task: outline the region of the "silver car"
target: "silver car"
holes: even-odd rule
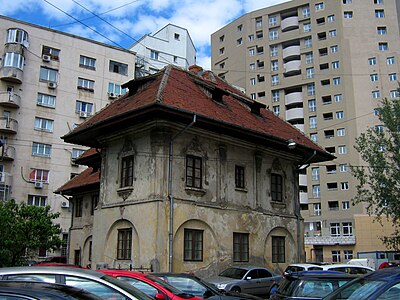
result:
[[[282,277],[282,276],[275,273],[265,268],[250,266],[233,266],[223,271],[218,276],[205,279],[210,283],[214,284],[218,289],[226,291],[239,292],[254,295],[269,295],[272,288],[277,286]]]
[[[0,268],[0,280],[25,281],[29,281],[55,283],[77,287],[85,290],[104,299],[123,300],[153,300],[141,291],[124,282],[102,273],[84,269],[64,267],[22,267]]]

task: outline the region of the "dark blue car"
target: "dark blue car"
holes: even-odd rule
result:
[[[394,300],[400,299],[400,267],[391,267],[375,271],[361,277],[345,285],[331,294],[324,298],[324,300],[355,299],[358,300],[364,299],[373,300]]]

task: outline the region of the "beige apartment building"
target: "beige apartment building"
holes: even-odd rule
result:
[[[3,43],[1,56],[0,77],[0,138],[2,142],[0,164],[0,200],[10,199],[38,206],[50,205],[54,212],[61,212],[59,220],[63,233],[64,246],[60,254],[65,255],[67,251],[68,231],[71,225],[71,212],[67,198],[52,193],[73,176],[82,172],[84,168],[74,163],[74,159],[88,148],[63,142],[60,137],[68,133],[75,127],[125,92],[120,86],[133,78],[135,57],[133,52],[77,36],[0,16],[0,39]],[[53,255],[41,249],[39,256]]]
[[[270,110],[296,127],[325,149],[336,156],[336,160],[327,163],[313,164],[307,168],[307,173],[300,174],[300,201],[305,224],[306,257],[308,261],[344,261],[356,257],[358,252],[379,251],[386,250],[378,237],[390,231],[390,222],[383,228],[372,222],[373,218],[366,215],[363,205],[353,206],[351,200],[355,193],[356,182],[349,170],[350,165],[364,165],[354,147],[354,139],[368,127],[375,126],[380,131],[377,106],[381,98],[398,98],[399,55],[400,51],[399,26],[399,16],[400,2],[392,0],[367,0],[315,1],[295,0],[248,13],[226,25],[212,35],[212,70],[233,85],[244,89],[251,98],[268,105]]]

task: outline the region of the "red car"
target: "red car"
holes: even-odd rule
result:
[[[155,299],[160,300],[204,300],[191,294],[185,293],[169,284],[165,281],[157,277],[144,273],[130,271],[124,270],[98,270],[98,271],[123,281],[130,284],[136,288],[140,290],[149,296]]]

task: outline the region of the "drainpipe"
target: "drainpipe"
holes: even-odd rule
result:
[[[196,113],[195,115],[194,113],[192,122],[180,131],[173,136],[170,141],[169,150],[169,163],[168,186],[168,196],[170,204],[169,228],[169,272],[172,272],[173,260],[173,230],[174,208],[174,199],[172,195],[172,170],[173,148],[173,143],[176,138],[187,130],[195,124],[196,120]]]
[[[301,220],[300,211],[300,200],[299,198],[296,202],[295,213],[297,221],[297,260],[299,264],[301,261],[301,256],[302,254],[300,240],[301,242],[301,223],[300,218]],[[299,175],[300,170],[308,167],[311,160],[316,154],[316,150],[314,150],[314,151],[310,156],[310,157],[305,160],[302,164],[297,167],[296,171]],[[295,180],[294,182],[294,188],[296,185]],[[299,193],[296,194],[299,195]]]

